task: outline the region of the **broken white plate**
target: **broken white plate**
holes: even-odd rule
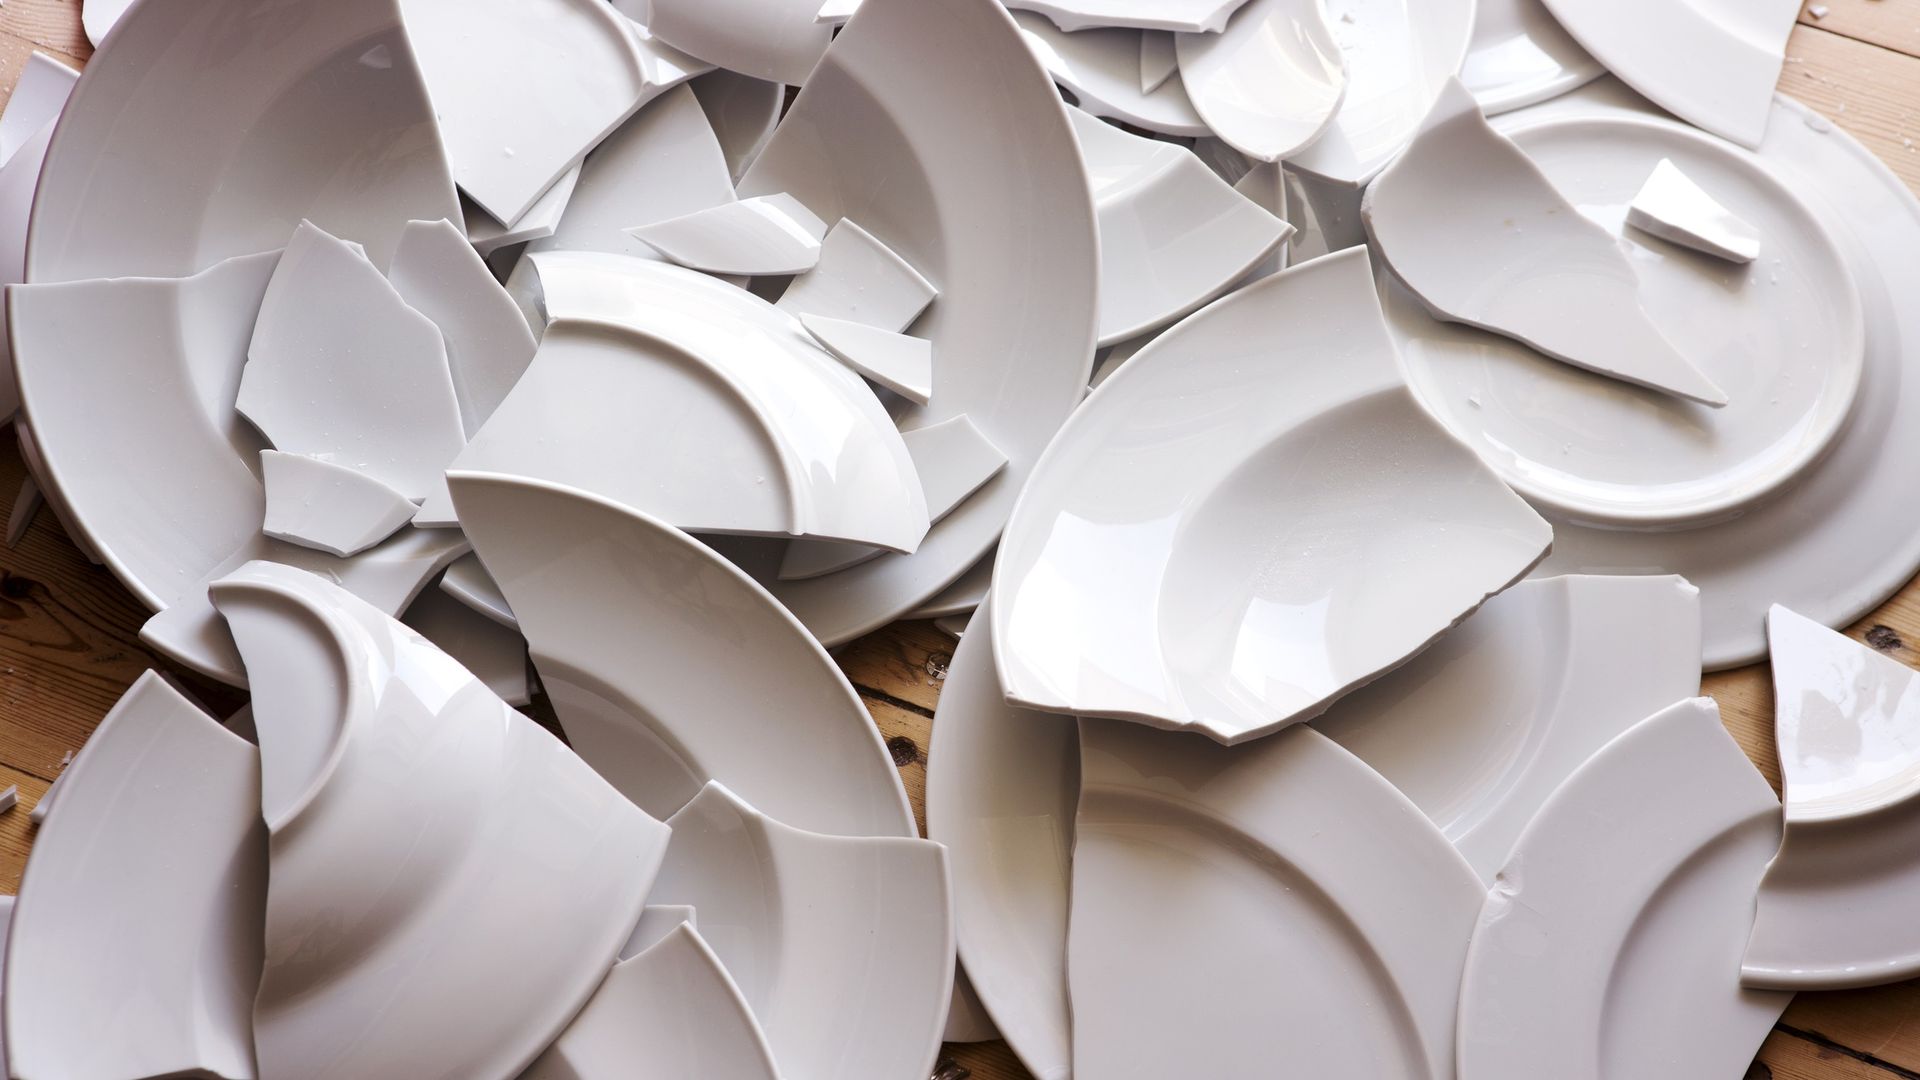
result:
[[[797,320],[744,290],[680,267],[603,253],[539,252],[523,259],[512,282],[522,306],[547,324],[538,353],[526,374],[454,463],[455,468],[541,478],[590,490],[692,531],[816,537],[911,551],[928,531],[925,499],[901,435],[865,381],[818,347]],[[426,502],[415,523],[448,525],[456,520],[443,489]],[[568,417],[564,438],[552,431],[553,416]]]
[[[453,660],[405,626],[313,574],[270,563],[249,563],[212,587],[247,664],[261,751],[261,808],[270,834],[264,972],[254,1007],[254,1038],[262,1077],[513,1077],[549,1044],[593,993],[633,927],[667,846],[668,829],[629,803],[554,737],[501,701]],[[538,792],[538,798],[503,798],[512,792]]]
[[[1400,152],[1429,111],[1445,83],[1462,68],[1473,33],[1476,0],[1325,0],[1329,26],[1345,58],[1346,92],[1333,122],[1315,142],[1287,160],[1288,167],[1329,182],[1352,186],[1363,185]]]
[[[1039,14],[1018,11],[1013,14],[1023,41],[1059,85],[1071,92],[1080,108],[1097,116],[1118,120],[1162,134],[1191,137],[1211,135],[1211,130],[1200,116],[1177,73],[1150,92],[1141,92],[1141,31],[1122,28],[1104,28],[1065,33]]]
[[[792,85],[803,84],[833,38],[833,27],[815,22],[818,5],[807,0],[648,0],[645,23],[654,36],[679,50],[725,69],[755,78]]]
[[[1602,375],[1712,406],[1726,405],[1729,397],[1661,332],[1641,304],[1642,284],[1633,264],[1605,228],[1585,217],[1513,141],[1487,123],[1470,93],[1456,80],[1449,83],[1410,146],[1367,189],[1361,211],[1372,245],[1396,276],[1437,316],[1514,338],[1548,356]]]
[[[1665,110],[1698,127],[1754,150],[1761,146],[1784,60],[1787,41],[1801,9],[1801,0],[1691,0],[1677,5],[1654,0],[1543,0],[1558,22],[1612,73]],[[1649,34],[1648,28],[1657,24],[1661,31]]]
[[[263,296],[235,406],[278,450],[316,456],[356,469],[416,500],[427,496],[466,441],[442,337],[434,322],[408,305],[375,265],[349,245],[304,221],[288,242]]]
[[[1624,568],[1682,574],[1702,590],[1705,665],[1712,670],[1765,657],[1765,614],[1776,601],[1832,626],[1846,626],[1903,585],[1920,565],[1920,504],[1908,505],[1900,462],[1920,458],[1920,382],[1902,375],[1920,325],[1895,298],[1920,288],[1920,268],[1900,252],[1920,247],[1920,210],[1904,186],[1857,142],[1798,105],[1782,99],[1762,153],[1754,156],[1672,120],[1609,79],[1497,121],[1570,196],[1618,232],[1629,202],[1657,161],[1668,156],[1768,237],[1769,254],[1747,268],[1716,263],[1649,238],[1633,245],[1648,304],[1660,325],[1708,368],[1735,400],[1710,412],[1588,376],[1493,336],[1433,321],[1403,289],[1383,289],[1409,381],[1426,407],[1539,506],[1577,501],[1606,513],[1555,511],[1555,546],[1541,573],[1612,573]],[[1671,528],[1728,495],[1742,502],[1738,511]],[[1622,528],[1633,513],[1653,520]]]
[[[135,4],[90,63],[91,73],[73,92],[49,157],[33,220],[27,275],[32,282],[193,274],[227,258],[278,248],[303,219],[364,246],[375,264],[384,268],[408,220],[458,219],[460,210],[426,92],[395,0],[334,0],[324,5],[260,5],[252,0],[196,0]]]
[[[577,186],[584,164],[570,169],[551,185],[522,216],[510,225],[502,225],[469,200],[462,201],[463,227],[471,246],[483,258],[500,249],[552,236],[559,225]]]
[[[901,620],[934,619],[974,612],[985,600],[990,587],[994,557],[990,552],[942,591],[902,616]]]
[[[88,39],[96,48],[102,44],[107,34],[131,5],[134,0],[86,0],[81,9],[82,27]]]
[[[9,161],[44,127],[59,118],[75,84],[80,76],[80,72],[48,54],[35,49],[29,56],[0,113],[0,166]]]
[[[38,180],[55,127],[55,121],[49,120],[0,169],[0,287],[16,285],[25,281],[25,255],[28,242],[31,209]],[[13,417],[19,406],[18,388],[11,370],[12,347],[4,319],[0,319],[0,420]]]
[[[509,705],[520,707],[531,702],[528,645],[517,630],[502,625],[485,614],[477,612],[441,588],[424,588],[407,608],[401,621],[446,653]]]
[[[1067,960],[1075,1076],[1156,1080],[1172,1076],[1253,1077],[1284,1061],[1288,1074],[1327,1080],[1453,1076],[1455,1011],[1460,973],[1484,890],[1472,870],[1426,817],[1373,770],[1311,728],[1297,727],[1238,749],[1124,722],[1081,720],[1081,794],[1075,821]]]
[[[374,546],[408,524],[418,508],[403,494],[367,473],[318,457],[263,449],[259,469],[267,501],[262,531],[269,537],[346,558]]]
[[[795,315],[851,321],[887,331],[904,332],[937,296],[937,288],[902,258],[857,223],[844,218],[829,228],[821,244],[817,262],[811,270],[795,278],[778,300],[776,306]]]
[[[771,1051],[744,997],[712,949],[689,922],[681,922],[650,947],[615,965],[594,995],[556,1041],[522,1074],[519,1080],[631,1080],[635,1077],[731,1080],[777,1080],[780,1075]]]
[[[1238,744],[1318,714],[1336,698],[1409,659],[1486,600],[1525,575],[1551,545],[1551,529],[1464,446],[1431,420],[1405,385],[1377,303],[1365,249],[1355,248],[1282,272],[1223,298],[1159,336],[1102,385],[1070,419],[1034,471],[1000,545],[993,587],[994,644],[1009,702],[1043,710],[1125,718]]]
[[[1573,40],[1540,0],[1477,0],[1472,42],[1459,75],[1489,117],[1569,92],[1605,73],[1605,68]]]
[[[900,427],[922,427],[964,414],[1008,459],[1007,468],[932,530],[911,557],[888,555],[824,579],[769,584],[771,591],[823,641],[835,645],[883,625],[935,595],[989,552],[1036,457],[1084,395],[1096,329],[1098,240],[1090,190],[1060,96],[996,0],[952,0],[941,6],[940,34],[927,33],[924,5],[915,0],[868,0],[841,32],[741,185],[742,196],[788,191],[825,221],[858,221],[940,289],[939,299],[912,326],[938,356],[930,405],[902,409]],[[775,582],[780,558],[776,545],[762,543],[746,563],[761,582]]]
[[[1758,230],[1723,207],[1669,159],[1663,158],[1628,207],[1627,224],[1657,237],[1721,259],[1743,264],[1752,262],[1760,255],[1761,237]]]
[[[1756,914],[1740,972],[1745,985],[1780,990],[1830,990],[1886,984],[1920,975],[1920,939],[1911,919],[1920,890],[1920,865],[1914,843],[1920,791],[1920,672],[1778,605],[1768,615],[1775,697],[1775,724],[1785,796],[1785,829],[1780,848],[1760,882]]]
[[[1378,771],[1425,811],[1483,879],[1491,881],[1532,816],[1565,778],[1612,738],[1664,706],[1699,692],[1700,610],[1698,589],[1673,576],[1571,576],[1524,581],[1498,596],[1412,661],[1337,703],[1313,725]]]
[[[1737,971],[1756,883],[1780,836],[1780,806],[1769,787],[1724,729],[1712,699],[1695,698],[1672,705],[1617,737],[1569,777],[1541,808],[1496,879],[1474,930],[1460,991],[1458,1074],[1483,1080],[1684,1080],[1741,1074],[1792,996],[1742,989]]]
[[[518,622],[504,596],[476,555],[468,552],[448,566],[440,581],[441,589],[473,610],[508,628],[518,630]]]
[[[815,21],[837,27],[842,25],[856,13],[860,5],[860,0],[824,0],[815,15]]]
[[[1063,31],[1073,32],[1109,27],[1121,27],[1197,33],[1217,33],[1227,27],[1229,18],[1248,0],[1009,0],[1007,6],[1014,9],[1042,13]]]
[[[1268,163],[1294,157],[1322,136],[1338,112],[1346,92],[1345,61],[1329,27],[1324,0],[1250,0],[1236,11],[1222,33],[1180,33],[1175,42],[1179,73],[1194,106],[1216,136],[1249,157]]]
[[[813,315],[800,315],[801,323],[817,342],[837,359],[868,380],[917,405],[928,405],[933,383],[933,359],[931,343],[925,339],[872,327],[862,323]]]
[[[798,201],[781,193],[767,196],[743,199],[627,231],[677,264],[715,274],[764,275],[799,274],[815,267],[827,226]]]
[[[387,276],[401,300],[433,322],[440,329],[465,436],[471,436],[506,396],[531,361],[536,345],[532,332],[511,297],[494,278],[462,230],[447,220],[409,223],[403,233]]]
[[[1141,35],[1140,62],[1140,89],[1143,94],[1151,94],[1178,73],[1178,59],[1174,33],[1169,31],[1144,31]]]
[[[644,809],[665,815],[684,803],[715,778],[798,826],[840,834],[912,836],[916,830],[896,768],[860,700],[824,650],[764,591],[697,541],[663,524],[581,491],[506,477],[455,474],[451,484],[465,530],[514,609],[543,685],[570,740],[584,758]]]
[[[259,815],[260,755],[150,670],[119,700],[62,775],[59,805],[39,827],[21,884],[7,943],[3,1008],[9,1075],[26,1080],[101,1080],[182,1075],[251,1080],[255,1075],[250,1016],[261,967],[261,924],[267,872],[266,837]],[[112,1023],[112,1037],[100,1037],[103,1019]]]
[[[716,70],[695,80],[691,86],[722,148],[732,180],[737,182],[764,148],[780,120],[787,98],[788,86],[782,83],[754,78],[727,70]]]
[[[692,905],[706,937],[752,1009],[786,1080],[913,1077],[930,1073],[938,1053],[955,970],[949,871],[945,849],[918,837],[837,836],[805,831],[774,819],[714,781],[668,820],[674,835],[652,895],[655,903]]]
[[[602,0],[399,0],[459,188],[498,222],[515,223],[561,176],[655,92],[646,79],[641,51],[623,16]]]
[[[1150,332],[1188,314],[1223,293],[1276,249],[1292,231],[1289,225],[1233,190],[1188,150],[1172,144],[1133,135],[1077,109],[1069,109],[1094,195],[1101,242],[1099,346],[1103,347]]]

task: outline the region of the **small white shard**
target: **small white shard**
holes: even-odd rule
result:
[[[1828,14],[1830,9],[1825,4],[1814,4],[1808,6],[1807,13],[1813,18],[1817,20],[1822,19]]]
[[[417,509],[411,500],[381,481],[360,471],[312,456],[266,450],[260,453],[266,504],[263,532],[270,537],[347,558],[379,543],[407,524]]]
[[[445,220],[409,222],[402,233],[388,275],[403,301],[431,320],[441,330],[465,435],[471,437],[509,392],[530,363],[538,345],[518,306],[494,277],[458,227]]]
[[[57,775],[32,808],[29,814],[30,823],[36,826],[41,825],[52,809],[64,772]],[[67,753],[67,761],[71,760],[71,752]],[[67,762],[63,761],[63,769]]]
[[[1177,53],[1174,33],[1167,31],[1148,30],[1142,32],[1140,58],[1140,85],[1142,94],[1152,94],[1171,78],[1177,70]]]
[[[29,56],[26,66],[0,114],[0,165],[9,160],[43,127],[59,118],[72,88],[79,78],[78,71],[43,52],[35,51]]]
[[[618,956],[618,960],[626,960],[653,946],[682,924],[697,930],[697,914],[694,907],[687,905],[647,905],[643,910],[634,928]]]
[[[1752,263],[1760,253],[1760,234],[1758,228],[1726,209],[1669,159],[1662,159],[1630,205],[1626,222],[1633,227],[1660,238],[1727,261],[1742,264]]]
[[[962,638],[971,617],[970,613],[961,615],[939,617],[933,620],[936,628],[956,640]]]
[[[18,803],[18,785],[10,785],[3,790],[0,790],[0,813],[11,811]]]
[[[440,589],[475,611],[504,626],[517,630],[518,622],[502,591],[475,554],[468,552],[449,566],[440,581]]]
[[[570,202],[581,175],[582,166],[576,165],[553,183],[518,220],[503,225],[469,199],[462,199],[463,224],[468,240],[479,255],[485,257],[502,248],[554,235]]]
[[[850,321],[806,314],[799,319],[810,334],[829,352],[846,365],[866,378],[921,406],[928,403],[932,390],[932,346],[929,340],[891,332]]]
[[[815,15],[815,23],[836,26],[842,25],[850,19],[860,6],[861,0],[826,0]]]
[[[776,275],[805,273],[817,265],[827,225],[791,195],[777,194],[740,200],[653,224],[625,230],[679,265],[713,274]]]
[[[7,525],[6,542],[8,547],[15,547],[24,536],[44,501],[43,495],[32,475],[28,474],[23,477],[10,511]]]
[[[856,222],[843,218],[826,233],[815,269],[794,279],[776,305],[796,316],[814,315],[854,322],[894,332],[904,331],[936,297],[939,290],[908,262]]]

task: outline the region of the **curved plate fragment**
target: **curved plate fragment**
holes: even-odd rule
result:
[[[261,477],[267,500],[262,530],[264,535],[345,558],[368,549],[406,525],[418,508],[400,492],[364,472],[317,457],[263,449],[261,453]]]
[[[500,249],[549,237],[555,232],[577,187],[583,165],[576,165],[553,183],[519,219],[509,225],[503,225],[468,200],[462,201],[463,226],[468,242],[483,259]]]
[[[499,587],[492,579],[477,555],[470,552],[449,564],[440,581],[440,588],[468,607],[502,625],[518,630],[517,620]]]
[[[933,360],[931,343],[924,339],[880,329],[861,323],[812,315],[800,315],[800,321],[817,342],[836,358],[870,381],[917,405],[928,405],[933,382]]]
[[[646,22],[654,37],[692,56],[749,77],[792,85],[803,85],[833,38],[833,26],[815,22],[818,6],[805,0],[648,0]]]
[[[1629,206],[1627,224],[1660,238],[1727,261],[1744,264],[1753,262],[1760,255],[1761,237],[1757,228],[1730,212],[1670,161],[1663,158]]]
[[[1319,138],[1335,118],[1346,93],[1345,60],[1326,22],[1325,0],[1249,0],[1220,33],[1176,35],[1175,44],[1180,76],[1199,114],[1217,136],[1241,152],[1266,164],[1295,156]]]
[[[1071,93],[1080,108],[1099,117],[1110,118],[1167,135],[1194,137],[1213,133],[1198,113],[1177,73],[1151,91],[1141,92],[1141,31],[1119,28],[1088,29],[1069,34],[1060,30],[1043,16],[1027,12],[1013,12],[1022,40],[1059,85]]]
[[[507,704],[517,707],[528,705],[532,697],[527,644],[518,632],[465,605],[442,587],[423,589],[406,610],[400,621],[427,639],[475,676]]]
[[[793,280],[775,306],[800,317],[813,316],[856,322],[883,330],[903,333],[937,296],[937,289],[914,268],[855,221],[841,219],[826,232],[815,268]]]
[[[1472,43],[1459,75],[1489,117],[1543,101],[1581,86],[1604,74],[1606,69],[1571,38],[1540,0],[1477,0]]]
[[[1227,26],[1229,18],[1249,0],[1009,0],[1008,8],[1044,14],[1062,30],[1071,32],[1110,27],[1121,27],[1193,33],[1217,33]]]
[[[778,194],[739,200],[627,231],[679,265],[715,274],[778,275],[805,273],[817,264],[827,225],[790,196]]]
[[[690,84],[722,148],[731,180],[737,182],[766,146],[779,122],[787,100],[788,86],[780,82],[758,79],[723,68],[702,76]]]
[[[465,436],[471,436],[505,397],[530,363],[537,345],[531,331],[510,296],[495,279],[460,227],[444,220],[433,222],[411,222],[403,232],[387,277],[402,301],[431,320],[441,332]]]

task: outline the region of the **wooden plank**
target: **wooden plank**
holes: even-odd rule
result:
[[[925,836],[925,817],[924,800],[926,769],[926,751],[931,731],[931,719],[923,713],[903,708],[891,702],[871,697],[863,697],[863,701],[885,741],[906,789],[919,833]]]
[[[1821,29],[1799,26],[1791,36],[1779,90],[1811,106],[1857,138],[1912,188],[1920,188],[1920,65],[1913,58]]]
[[[933,1075],[934,1080],[1033,1080],[1032,1074],[1027,1070],[1004,1042],[995,1041],[975,1044],[946,1044],[941,1061]]]
[[[1896,0],[1807,0],[1798,19],[1801,25],[1817,28],[1915,56],[1920,56],[1920,11],[1911,3],[1903,3]],[[1810,10],[1817,7],[1825,9],[1825,15],[1817,17]]]
[[[85,36],[80,17],[81,0],[6,0],[0,7],[0,32],[26,41],[37,47],[56,53],[76,67],[92,54],[93,48]]]
[[[1784,1025],[1845,1046],[1920,1076],[1920,980],[1890,986],[1863,990],[1820,993],[1798,994],[1781,1021]]]
[[[835,658],[851,681],[862,689],[930,712],[934,709],[956,641],[936,628],[931,621],[900,622],[854,641],[836,653]]]
[[[1849,1053],[1847,1048],[1828,1046],[1776,1029],[1764,1043],[1756,1061],[1747,1072],[1745,1080],[1892,1080],[1911,1075],[1885,1067]]]

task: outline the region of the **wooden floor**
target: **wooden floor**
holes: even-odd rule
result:
[[[168,668],[137,641],[137,629],[148,613],[104,570],[87,563],[44,512],[16,549],[0,549],[0,786],[19,785],[21,807],[0,817],[0,894],[16,891],[31,841],[28,810],[119,695],[149,666]],[[1920,189],[1920,0],[1825,0],[1825,17],[1801,16],[1780,88],[1808,103],[1860,138],[1911,185]],[[1747,1075],[1776,1080],[1920,1080],[1920,981],[1867,991],[1801,995],[1790,1007]],[[928,623],[901,623],[852,644],[839,657],[900,763],[916,814],[921,814],[925,750],[951,643]],[[90,51],[79,27],[78,0],[5,0],[0,6],[0,93],[9,92],[30,51],[38,47],[79,65]],[[1777,787],[1779,774],[1771,741],[1771,694],[1764,666],[1711,676],[1706,684],[1739,742]],[[1920,666],[1920,583],[1912,584],[1850,632],[1909,665]],[[949,1047],[939,1080],[1023,1080],[1028,1076],[1002,1043]],[[18,452],[7,438],[0,450],[0,504],[11,497],[23,474]],[[175,670],[217,713],[239,705],[238,693]]]

